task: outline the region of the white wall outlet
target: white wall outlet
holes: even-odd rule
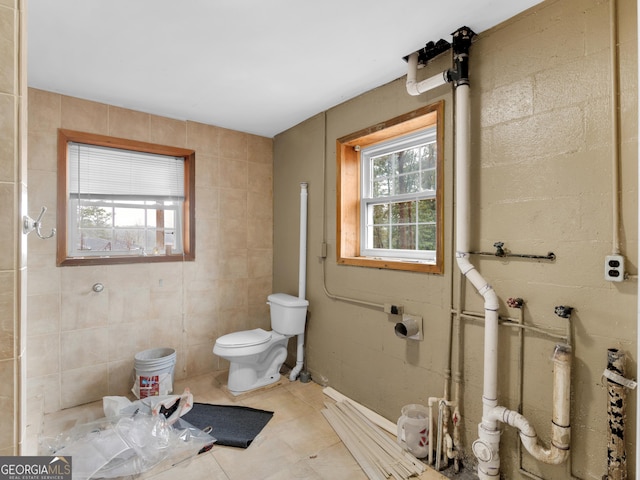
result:
[[[624,257],[621,255],[610,255],[605,257],[605,267],[604,271],[605,275],[605,280],[609,281],[620,282],[624,281]]]

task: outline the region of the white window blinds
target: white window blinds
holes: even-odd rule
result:
[[[68,142],[69,195],[76,198],[92,196],[102,198],[137,199],[141,197],[148,199],[184,199],[184,158],[78,143]]]

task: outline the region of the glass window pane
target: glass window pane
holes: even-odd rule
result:
[[[99,236],[99,234],[90,230],[83,230],[77,237],[76,250],[81,252],[102,251],[111,251],[112,247],[112,240],[110,235]],[[107,234],[111,234],[108,230]]]
[[[373,206],[373,224],[377,225],[382,224],[389,224],[389,204],[378,204]]]
[[[81,227],[111,227],[112,218],[111,209],[93,205],[78,205],[78,222]]]
[[[436,169],[436,160],[435,143],[432,143],[425,145],[420,148],[421,164],[421,170]]]
[[[114,241],[113,250],[124,251],[138,251],[142,254],[142,249],[145,248],[145,229],[126,228],[124,229],[119,229],[114,231]]]
[[[422,173],[422,190],[428,190],[432,191],[436,189],[436,179],[435,170],[427,170]]]
[[[174,229],[176,225],[176,218],[175,211],[173,210],[165,210],[164,213],[164,222],[165,228],[170,228]]]
[[[372,240],[373,242],[373,248],[384,249],[389,249],[389,228],[386,226],[376,226],[372,228],[373,234]]]
[[[400,174],[412,172],[416,172],[420,169],[419,154],[419,150],[420,149],[416,148],[403,151],[398,153],[398,164],[397,173]]]
[[[375,178],[383,177],[387,177],[392,175],[391,164],[392,166],[392,154],[375,157],[372,160],[372,176],[375,180]]]
[[[410,201],[412,202],[399,202],[392,204],[391,209],[391,223],[397,224],[416,223],[416,202]]]
[[[418,248],[421,250],[436,250],[436,225],[419,225],[419,244]]]
[[[435,199],[427,199],[425,200],[420,200],[418,203],[418,223],[435,222],[436,220],[436,203]]]
[[[155,229],[148,229],[144,231],[145,239],[144,244],[145,252],[149,253],[154,252],[154,249],[157,249],[156,233]]]
[[[118,227],[141,226],[145,226],[145,213],[144,209],[131,208],[127,208],[115,207],[114,210],[114,226]]]
[[[390,195],[391,191],[391,183],[390,179],[381,179],[379,180],[375,180],[372,185],[372,192],[371,194],[372,198],[385,197]]]
[[[415,193],[421,191],[420,178],[420,173],[418,172],[408,174],[406,175],[402,175],[398,177],[398,188],[395,194],[399,195],[411,193]]]
[[[391,232],[392,238],[392,248],[397,249],[405,249],[412,250],[416,248],[415,225],[399,225],[397,226],[392,226]]]

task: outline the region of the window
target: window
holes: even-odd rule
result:
[[[443,273],[443,196],[442,139],[443,101],[342,138],[337,140],[338,174],[338,263],[352,265],[434,273]]]
[[[194,194],[195,151],[59,129],[58,239],[57,265],[70,265],[151,262],[193,260],[195,251]]]

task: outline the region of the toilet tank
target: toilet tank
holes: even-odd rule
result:
[[[268,303],[270,307],[271,326],[274,331],[286,335],[296,335],[304,333],[305,327],[307,308],[309,302],[305,299],[282,293],[276,293],[268,296]]]

